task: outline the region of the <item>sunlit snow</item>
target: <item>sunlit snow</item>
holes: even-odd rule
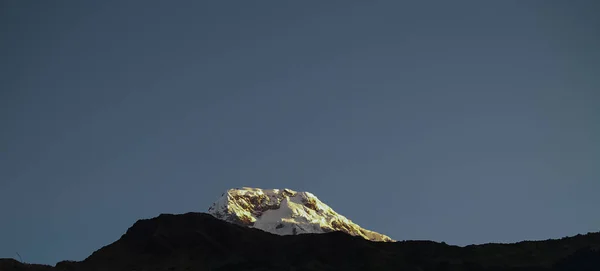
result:
[[[371,231],[362,228],[345,217],[337,213],[309,192],[298,192],[288,189],[264,189],[243,187],[227,190],[209,209],[209,213],[216,217],[230,222],[244,225],[280,235],[288,235],[308,233],[322,233],[334,231],[341,231],[373,241],[395,241],[387,236]]]

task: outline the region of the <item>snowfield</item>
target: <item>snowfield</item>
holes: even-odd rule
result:
[[[288,189],[264,189],[243,187],[228,190],[209,208],[208,212],[215,217],[229,222],[254,228],[280,235],[291,235],[309,233],[324,233],[334,231],[341,231],[373,241],[394,242],[388,236],[364,229],[338,213],[322,202],[314,195],[308,192],[298,192]]]

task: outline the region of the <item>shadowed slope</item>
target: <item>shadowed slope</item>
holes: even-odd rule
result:
[[[557,270],[600,270],[599,256],[600,232],[556,240],[525,242],[514,244],[490,244],[459,247],[428,241],[407,241],[391,243],[370,241],[340,232],[279,236],[259,230],[232,224],[202,213],[188,213],[180,215],[161,215],[155,218],[138,221],[117,241],[98,250],[82,262],[61,262],[55,267],[22,264],[12,260],[0,260],[0,271],[54,271],[63,270],[68,271],[183,270],[411,270]]]

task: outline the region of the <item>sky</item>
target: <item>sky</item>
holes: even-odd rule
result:
[[[599,1],[506,1],[2,1],[0,5],[0,258],[20,258],[27,262],[53,264],[61,260],[82,260],[96,250],[118,239],[136,220],[166,213],[204,212],[227,189],[236,187],[283,188],[312,192],[332,208],[362,226],[400,240],[432,240],[457,245],[557,238],[600,230],[600,32]]]

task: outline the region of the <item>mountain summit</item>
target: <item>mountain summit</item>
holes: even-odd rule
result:
[[[314,195],[308,192],[298,192],[288,189],[264,189],[243,187],[227,190],[208,210],[209,214],[228,222],[258,229],[280,235],[293,235],[307,233],[325,233],[335,231],[341,231],[354,236],[359,236],[372,241],[394,242],[388,236],[364,229],[338,213],[322,202]]]

